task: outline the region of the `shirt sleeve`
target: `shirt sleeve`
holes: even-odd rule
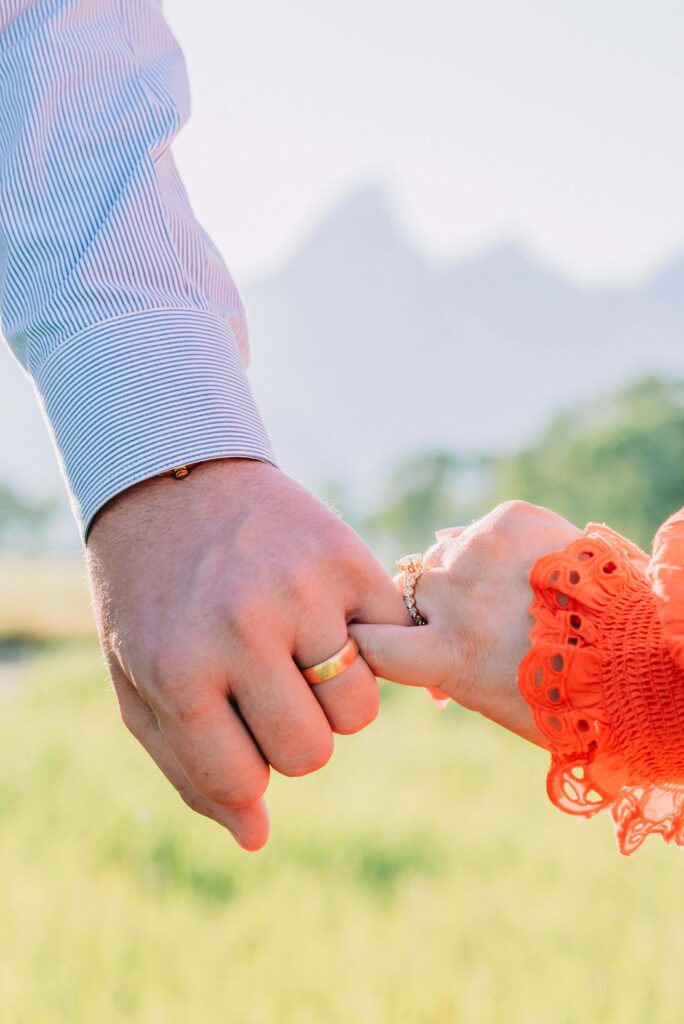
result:
[[[247,333],[241,300],[221,257],[196,220],[170,154],[171,143],[189,115],[188,87],[182,55],[154,0],[6,0],[0,7],[0,288],[3,333],[33,379],[52,431],[84,536],[97,510],[124,488],[178,465],[222,457],[244,457],[273,462],[273,454],[246,379]]]

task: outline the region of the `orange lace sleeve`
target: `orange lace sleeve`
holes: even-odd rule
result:
[[[552,753],[546,789],[554,805],[567,813],[588,817],[604,809],[612,815],[619,851],[631,855],[651,832],[662,835],[664,839],[684,846],[684,591],[683,569],[675,570],[668,560],[675,550],[665,524],[651,569],[647,554],[608,528],[590,523],[583,536],[564,550],[539,559],[529,578],[534,593],[532,647],[521,663],[518,684]],[[684,567],[684,523],[680,521],[677,531],[679,565]]]

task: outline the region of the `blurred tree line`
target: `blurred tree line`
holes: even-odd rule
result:
[[[649,550],[653,534],[662,521],[684,504],[684,382],[647,377],[617,393],[559,414],[536,443],[510,456],[484,455],[466,458],[454,452],[437,451],[410,457],[391,470],[373,513],[355,518],[354,526],[389,561],[394,555],[428,547],[436,528],[467,523],[503,500],[518,498],[549,507],[581,526],[590,521],[605,522]]]
[[[394,556],[427,547],[437,527],[466,524],[506,499],[519,498],[550,507],[582,527],[590,520],[605,522],[648,549],[657,526],[684,503],[684,382],[648,377],[610,396],[590,402],[557,416],[535,444],[511,455],[466,455],[451,451],[434,451],[408,457],[389,470],[373,509],[356,510],[341,488],[330,485],[323,492],[391,566]],[[37,550],[49,544],[54,503],[30,501],[0,484],[0,549]]]

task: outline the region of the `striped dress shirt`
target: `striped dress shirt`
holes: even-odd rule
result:
[[[272,452],[246,379],[247,335],[244,311],[235,286],[217,250],[195,219],[169,148],[190,113],[184,59],[154,0],[0,0],[0,291],[3,334],[33,379],[53,434],[84,537],[97,510],[124,488],[178,465],[222,457],[246,457],[273,462]]]

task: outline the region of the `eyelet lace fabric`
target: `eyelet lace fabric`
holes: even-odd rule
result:
[[[607,527],[591,523],[580,538],[562,551],[541,558],[529,577],[534,592],[532,646],[520,665],[519,686],[552,753],[546,787],[551,801],[564,812],[585,817],[607,810],[613,818],[619,851],[628,855],[634,852],[651,832],[684,846],[684,674],[664,645],[656,598],[647,574],[648,555]]]

